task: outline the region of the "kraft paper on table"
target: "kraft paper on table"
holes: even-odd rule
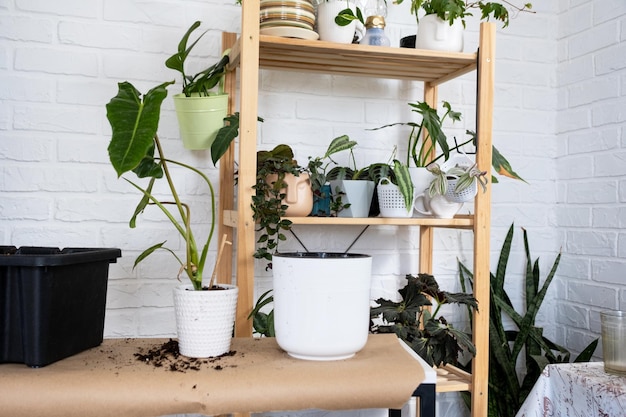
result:
[[[21,364],[0,364],[0,414],[13,417],[28,416],[88,417],[92,416],[141,417],[188,413],[215,414],[314,409],[336,410],[374,408],[401,408],[424,378],[423,368],[402,346],[394,334],[370,335],[366,347],[350,359],[337,361],[307,361],[292,358],[280,349],[273,338],[234,338],[231,348],[232,356],[201,360],[197,370],[176,371],[137,360],[136,354],[162,345],[168,339],[106,339],[102,345],[39,369],[33,369]]]

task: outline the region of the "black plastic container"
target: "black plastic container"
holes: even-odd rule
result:
[[[103,339],[104,322],[109,263],[115,262],[121,255],[120,249],[110,248],[67,248],[62,250],[50,247],[26,247],[0,246],[0,363],[23,363],[32,367],[40,367],[101,344]]]

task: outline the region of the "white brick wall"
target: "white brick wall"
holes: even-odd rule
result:
[[[625,290],[626,286],[626,207],[626,43],[626,3],[618,0],[608,1],[595,1],[564,2],[559,14],[558,54],[556,87],[559,105],[556,133],[559,149],[555,159],[558,176],[556,223],[559,239],[563,247],[564,258],[555,292],[556,331],[559,342],[578,352],[598,335],[600,327],[599,310],[626,308]],[[601,357],[601,348],[595,353]]]
[[[110,131],[103,106],[116,92],[116,82],[129,80],[143,91],[176,75],[162,65],[191,21],[200,20],[211,29],[203,44],[202,57],[213,61],[219,54],[221,30],[239,31],[240,9],[230,0],[129,1],[125,0],[0,0],[0,244],[60,246],[110,246],[122,248],[124,257],[111,267],[106,328],[106,337],[174,335],[171,294],[176,268],[165,253],[133,270],[134,257],[150,244],[167,239],[175,247],[181,243],[155,211],[148,212],[135,231],[126,226],[139,196],[113,173],[106,152]],[[493,188],[492,239],[493,265],[509,224],[517,226],[508,285],[513,293],[518,292],[523,265],[520,226],[528,229],[533,257],[540,257],[544,276],[560,247],[565,255],[551,294],[557,303],[546,303],[540,318],[549,334],[575,351],[583,348],[599,331],[598,311],[603,307],[626,308],[626,208],[626,57],[626,4],[621,0],[535,2],[536,13],[515,16],[509,28],[498,30],[494,143],[529,184],[504,179]],[[399,128],[377,131],[365,129],[411,118],[407,102],[421,99],[421,83],[265,71],[261,73],[260,115],[267,120],[260,127],[260,149],[284,142],[292,143],[301,162],[324,151],[331,138],[346,133],[358,141],[357,160],[360,165],[388,159],[395,144],[402,150],[407,132]],[[373,296],[393,296],[405,273],[415,272],[416,229],[371,228],[353,249],[375,255]],[[437,231],[435,275],[449,286],[456,286],[455,258],[470,259],[471,235],[467,232]],[[214,180],[218,177],[207,152],[187,152],[180,146],[171,100],[166,100],[160,131],[169,155],[202,167]],[[465,122],[451,129],[456,135],[473,126],[475,86],[471,76],[442,86],[438,96],[463,112]],[[406,4],[390,7],[387,32],[394,43],[415,30]],[[195,204],[195,217],[205,224],[210,217],[205,208],[206,193],[195,180],[184,177],[180,182]],[[301,226],[295,230],[312,250],[325,248],[330,230],[314,231]],[[352,227],[332,231],[332,248],[345,248],[357,233]],[[466,51],[477,47],[477,21],[470,21],[466,37]],[[267,287],[271,278],[258,263],[257,291]],[[443,401],[439,415],[454,415],[456,405]]]

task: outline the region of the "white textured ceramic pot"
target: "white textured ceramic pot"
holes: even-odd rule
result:
[[[345,359],[353,356],[365,346],[368,336],[369,324],[371,274],[371,259],[370,255],[316,252],[309,253],[291,253],[273,254],[273,285],[275,334],[278,345],[291,356],[300,359],[325,361]]]
[[[230,349],[234,324],[238,293],[238,289],[235,285],[218,284],[225,289],[215,290],[194,291],[192,285],[179,285],[174,290],[174,305],[176,317],[176,324],[180,353],[185,356],[197,358],[215,357],[227,353]]]
[[[348,208],[341,210],[337,215],[338,217],[359,218],[363,218],[368,217],[372,200],[375,184],[373,181],[359,180],[338,180],[330,182],[332,193],[336,199],[338,192],[343,204],[351,204]]]
[[[319,3],[317,10],[317,30],[321,40],[325,41],[348,44],[352,43],[356,29],[356,19],[345,26],[340,26],[335,23],[335,18],[339,12],[349,7],[355,12],[355,6],[353,2],[348,3],[344,0],[324,0]]]
[[[434,14],[430,14],[420,18],[417,33],[415,47],[417,49],[423,49],[444,51],[453,52],[463,52],[463,36],[464,28],[461,20],[457,19],[452,26],[448,21],[444,21]]]

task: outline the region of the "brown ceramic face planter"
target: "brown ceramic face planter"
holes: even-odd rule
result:
[[[280,191],[286,195],[283,201],[288,207],[285,212],[285,216],[300,217],[308,216],[311,212],[313,205],[313,194],[310,179],[308,173],[302,173],[298,176],[291,174],[286,174],[283,180],[286,186]],[[277,174],[272,174],[267,177],[267,182],[271,184],[277,181]]]

